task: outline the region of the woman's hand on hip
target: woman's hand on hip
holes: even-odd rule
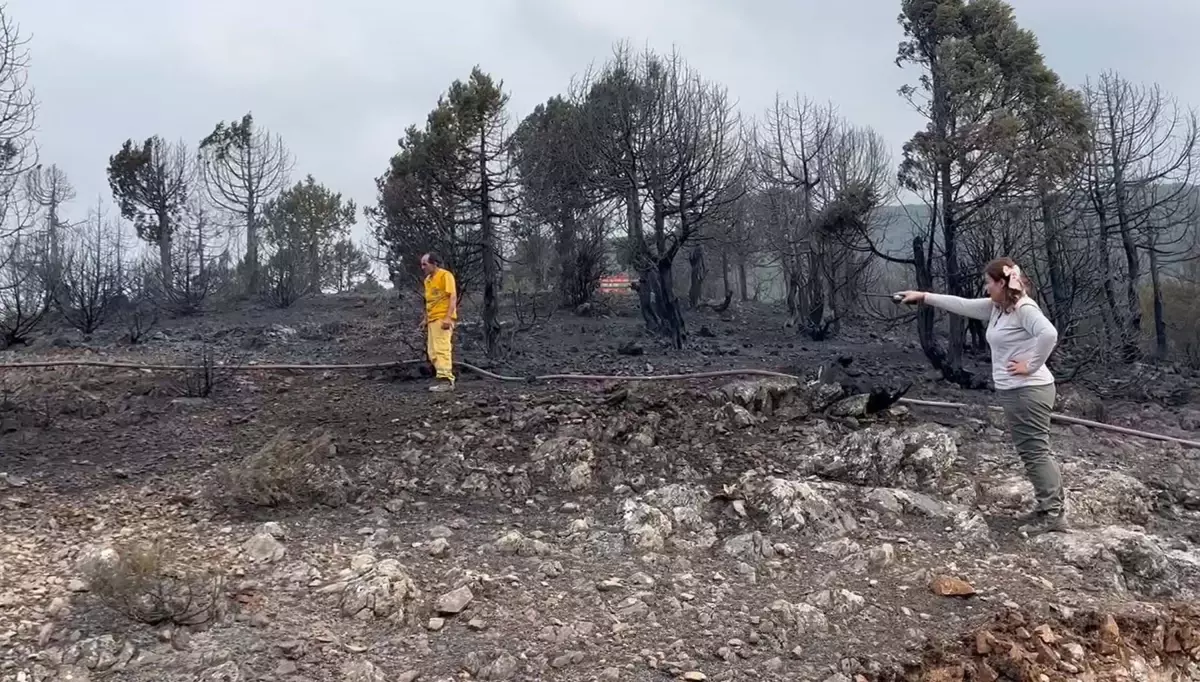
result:
[[[1007,366],[1008,371],[1012,374],[1020,376],[1028,376],[1030,373],[1027,361],[1019,360],[1010,360]]]

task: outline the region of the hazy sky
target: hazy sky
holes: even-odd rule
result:
[[[33,84],[41,104],[38,122],[42,159],[65,168],[78,192],[75,209],[81,216],[98,195],[109,196],[104,167],[123,140],[156,134],[194,144],[218,122],[252,111],[257,121],[282,135],[296,157],[296,178],[308,173],[363,205],[374,201],[374,178],[383,172],[406,125],[420,123],[452,80],[466,77],[475,63],[505,82],[515,123],[539,102],[566,89],[573,75],[607,58],[618,39],[666,52],[676,45],[688,61],[708,77],[724,83],[745,114],[758,115],[779,93],[832,101],[851,122],[875,127],[897,150],[921,123],[895,91],[907,78],[893,63],[900,35],[898,0],[611,0],[99,0],[7,0],[7,11],[31,40]],[[1019,23],[1037,33],[1048,62],[1068,83],[1077,84],[1105,69],[1116,69],[1130,79],[1157,83],[1191,105],[1200,106],[1200,0],[1013,0]]]

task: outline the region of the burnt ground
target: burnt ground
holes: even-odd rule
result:
[[[430,395],[418,368],[402,370],[211,373],[216,387],[202,398],[203,373],[64,367],[0,371],[0,680],[244,680],[380,682],[385,680],[958,679],[1117,679],[1154,673],[1200,678],[1200,621],[1193,601],[1200,590],[1200,453],[1180,447],[1077,427],[1055,429],[1055,448],[1063,461],[1075,531],[1030,539],[1016,530],[1033,497],[997,416],[983,409],[940,411],[899,407],[871,419],[826,417],[805,383],[749,378],[647,384],[614,382],[501,383],[464,374],[454,395]],[[553,372],[640,374],[750,367],[812,375],[819,363],[844,355],[871,381],[915,381],[909,397],[988,403],[988,393],[954,390],[930,375],[908,330],[848,331],[837,342],[813,343],[784,328],[779,313],[759,306],[691,315],[691,347],[675,352],[640,334],[636,311],[617,304],[611,314],[588,319],[559,314],[510,339],[514,352],[493,370],[516,376]],[[122,344],[118,329],[87,339],[54,330],[28,348],[0,353],[0,362],[77,358],[194,364],[207,355],[223,362],[365,363],[420,358],[414,304],[383,297],[345,296],[303,302],[290,311],[243,308],[168,323],[145,345]],[[1102,377],[1094,386],[1170,396],[1169,406],[1065,385],[1063,410],[1116,423],[1196,439],[1200,405],[1185,402],[1194,375],[1148,368],[1138,375]],[[137,580],[121,577],[140,547],[157,546],[165,562]],[[479,360],[478,332],[466,324],[459,357]],[[202,589],[183,618],[178,596],[188,584]],[[617,352],[632,341],[641,355]]]

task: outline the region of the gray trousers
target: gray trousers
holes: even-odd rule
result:
[[[1028,478],[1034,486],[1037,512],[1061,513],[1064,509],[1064,494],[1060,469],[1050,447],[1051,415],[1056,396],[1056,388],[1054,384],[1031,386],[996,391],[1006,416],[1014,445],[1023,463]]]

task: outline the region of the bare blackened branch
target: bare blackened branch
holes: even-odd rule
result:
[[[88,221],[82,226],[66,248],[59,286],[50,291],[57,309],[70,324],[83,334],[91,334],[107,322],[120,304],[125,300],[121,243],[119,236],[120,224],[108,220],[98,207]]]
[[[257,126],[251,114],[247,113],[240,121],[220,122],[200,144],[200,167],[208,197],[217,207],[234,215],[245,232],[245,257],[243,263],[248,291],[255,292],[259,289],[261,212],[265,203],[286,188],[295,161],[279,136]]]

